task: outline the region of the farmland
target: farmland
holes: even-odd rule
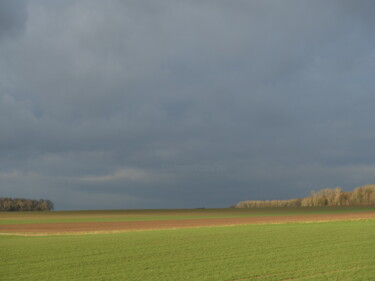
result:
[[[235,209],[168,210],[91,211],[36,213],[0,213],[1,232],[9,234],[0,236],[0,247],[2,254],[0,260],[1,271],[0,280],[182,280],[371,280],[375,273],[375,211],[374,207],[357,207],[353,208],[291,208]],[[109,223],[120,224],[119,233],[94,231],[29,232],[27,226],[38,225],[81,225],[86,223],[93,224],[99,227]],[[131,229],[125,230],[120,228],[129,223],[154,224],[153,230]],[[170,222],[181,222],[177,226],[172,224],[162,229],[156,229],[159,224]],[[191,221],[214,222],[207,227],[198,224],[190,226]],[[25,226],[12,233],[9,229],[11,225]],[[43,235],[41,236],[16,236],[18,235]],[[100,233],[89,236],[85,233]]]

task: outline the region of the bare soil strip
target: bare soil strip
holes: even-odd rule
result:
[[[171,229],[182,228],[224,226],[242,225],[249,224],[274,224],[296,222],[321,222],[328,221],[351,220],[375,219],[375,212],[362,212],[364,213],[326,214],[288,215],[282,216],[247,217],[233,218],[192,219],[178,220],[146,221],[110,222],[80,222],[58,223],[15,224],[8,224],[0,225],[0,234],[5,235],[37,235],[60,234],[108,233],[147,230]]]

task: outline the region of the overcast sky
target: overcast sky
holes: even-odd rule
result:
[[[368,183],[375,183],[375,125],[374,121],[375,89],[375,1],[369,0],[272,0],[188,0],[64,1],[38,0],[28,1],[0,0],[0,197],[46,198],[53,200],[56,209],[99,209],[227,207],[242,200],[286,199],[307,196],[310,191],[339,186],[346,190]]]

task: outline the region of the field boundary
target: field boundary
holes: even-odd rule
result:
[[[134,222],[98,222],[94,223],[90,222],[58,223],[30,224],[18,224],[0,225],[0,235],[25,236],[40,236],[63,235],[81,235],[104,234],[110,234],[140,231],[170,230],[192,228],[219,227],[225,227],[255,224],[275,224],[298,223],[319,223],[335,221],[373,220],[375,220],[375,212],[358,213],[307,215],[299,215],[275,216],[236,218],[195,219],[187,220],[142,221]]]

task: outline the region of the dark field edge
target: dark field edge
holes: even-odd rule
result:
[[[0,213],[0,224],[28,224],[39,223],[96,222],[150,221],[200,219],[223,218],[257,217],[281,216],[286,215],[329,214],[349,213],[370,212],[375,212],[375,206],[350,206],[348,207],[288,207],[256,208],[248,208],[238,209],[234,208],[218,209],[171,209],[139,210],[93,210],[71,211],[35,212],[16,212]]]

